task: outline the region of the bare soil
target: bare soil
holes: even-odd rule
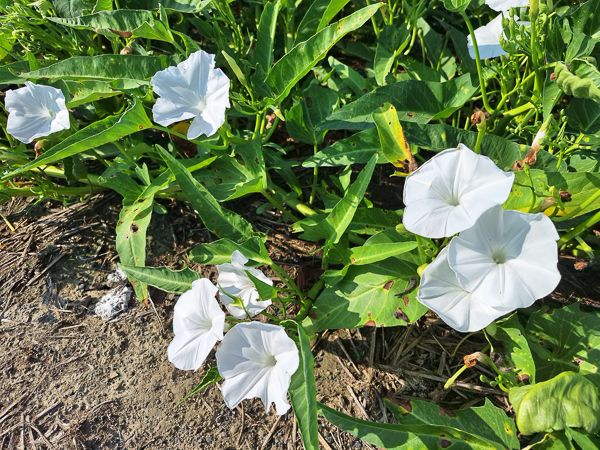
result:
[[[107,291],[106,276],[114,271],[118,259],[114,246],[114,229],[120,207],[120,197],[109,194],[67,207],[50,202],[34,204],[14,200],[0,209],[16,229],[13,233],[5,223],[0,224],[0,449],[248,449],[302,449],[292,410],[283,416],[265,412],[261,401],[246,401],[234,411],[226,408],[217,383],[175,408],[176,404],[199,383],[206,369],[214,365],[214,352],[198,372],[176,370],[167,359],[167,348],[172,338],[172,317],[176,296],[151,289],[153,307],[146,309],[132,299],[130,311],[115,322],[106,322],[94,314],[94,306]],[[463,384],[443,391],[443,384],[462,364],[462,356],[482,349],[486,342],[477,334],[462,343],[455,356],[451,356],[463,336],[451,330],[432,313],[408,327],[327,331],[320,335],[314,347],[319,401],[358,418],[393,423],[394,417],[386,410],[382,399],[392,395],[401,400],[423,398],[453,409],[483,404],[484,397],[511,413],[505,393],[478,382],[480,374],[491,375],[479,364],[459,378]],[[181,268],[189,264],[186,254],[193,246],[213,239],[196,215],[181,204],[170,203],[167,215],[154,215],[149,232],[147,265]],[[308,254],[315,246],[293,238],[278,216],[268,211],[257,216],[254,212],[262,200],[249,199],[240,206],[257,229],[269,233],[268,252],[307,290],[319,275],[318,253]],[[575,260],[564,259],[565,280],[548,302],[564,302],[579,296],[592,306],[600,306],[599,271],[591,264],[578,273],[573,267]],[[373,448],[321,419],[319,428],[322,448],[340,450]],[[190,265],[212,279],[217,273],[213,266]]]

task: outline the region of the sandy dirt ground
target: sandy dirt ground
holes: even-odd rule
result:
[[[245,449],[303,449],[292,411],[282,416],[265,412],[261,401],[246,401],[232,412],[225,406],[217,383],[175,408],[176,404],[199,383],[206,370],[215,364],[214,351],[198,372],[176,370],[168,361],[166,350],[172,338],[172,317],[176,296],[151,289],[154,307],[146,309],[132,299],[131,310],[112,323],[95,316],[94,306],[107,291],[107,276],[115,270],[118,259],[114,246],[114,228],[120,207],[119,196],[105,195],[67,207],[54,202],[28,203],[23,200],[3,205],[2,210],[16,230],[12,232],[4,222],[0,226],[0,449]],[[460,386],[443,391],[443,383],[461,366],[463,355],[480,350],[486,344],[481,335],[473,335],[451,356],[463,336],[446,327],[435,315],[430,314],[408,327],[328,331],[320,335],[314,347],[319,401],[356,417],[383,422],[395,421],[381,399],[391,396],[404,401],[419,397],[453,409],[483,404],[484,397],[511,413],[505,393],[478,382],[480,374],[492,375],[479,365],[462,375]],[[186,254],[194,245],[213,239],[194,213],[179,204],[167,204],[168,215],[154,215],[149,232],[147,265],[180,269],[189,263]],[[293,238],[269,212],[259,215],[247,214],[257,228],[269,234],[268,250],[306,290],[320,274],[312,260],[318,256],[308,254],[314,247]],[[563,264],[569,276],[548,302],[563,302],[580,296],[593,306],[599,306],[598,271],[592,264],[579,273],[573,268],[575,260],[567,259]],[[342,450],[374,448],[320,419],[321,448]],[[213,266],[189,266],[214,279],[216,271]],[[246,201],[250,212],[256,206],[252,199]]]

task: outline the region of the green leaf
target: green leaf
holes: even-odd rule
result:
[[[359,97],[372,90],[372,88],[366,79],[353,69],[330,56],[328,60],[329,65],[335,70],[335,72],[346,85]]]
[[[246,78],[244,74],[237,63],[234,58],[229,55],[225,50],[220,51],[224,57],[241,84],[246,87],[249,87]]]
[[[399,122],[397,113],[393,105],[385,103],[382,107],[373,112],[372,116],[377,128],[381,145],[381,149],[387,161],[397,168],[406,169],[410,172],[415,171],[418,167],[406,140],[401,126]]]
[[[475,434],[466,432],[451,426],[422,424],[389,424],[360,420],[339,412],[323,404],[318,403],[319,413],[336,426],[369,443],[390,450],[403,450],[418,449],[439,450],[450,447],[457,450],[471,449],[476,450],[504,450],[506,446],[491,442]],[[518,445],[511,449],[519,449]]]
[[[136,132],[152,127],[152,124],[146,115],[142,103],[136,100],[133,103],[121,116],[111,116],[96,122],[70,136],[44,153],[36,159],[21,167],[14,170],[3,178],[9,178],[14,176],[19,173],[45,165],[82,152],[101,145],[112,142]]]
[[[596,450],[600,448],[600,437],[596,437],[592,435],[573,429],[567,427],[565,430],[566,435],[579,446],[583,450]]]
[[[318,32],[325,28],[337,13],[341,11],[348,2],[348,0],[315,0],[310,6],[302,20],[298,26],[294,45],[307,40]]]
[[[69,92],[69,96],[66,96],[67,100],[66,105],[69,108],[74,108],[80,105],[91,102],[118,95],[119,95],[123,92],[113,88],[109,82],[99,81],[66,81],[60,80],[55,84],[59,87],[61,82]],[[121,87],[125,89],[135,89],[139,87],[138,83],[124,83]]]
[[[400,120],[419,123],[426,123],[432,120],[443,119],[448,117],[467,102],[479,87],[476,81],[474,85],[470,74],[465,74],[460,77],[442,83],[413,80],[402,81],[394,84],[380,87],[342,108],[327,118],[322,124],[322,128],[331,130],[340,129],[361,130],[373,127],[372,112],[387,102],[393,104],[397,110]]]
[[[377,41],[377,45],[374,64],[373,68],[375,73],[375,78],[378,85],[383,86],[386,78],[392,67],[397,55],[407,46],[410,39],[410,32],[403,23],[399,28],[393,25],[386,25],[382,30]]]
[[[520,323],[516,313],[508,319],[498,324],[497,332],[493,337],[503,342],[505,353],[509,361],[504,366],[515,366],[518,370],[520,376],[527,375],[531,384],[535,384],[535,379],[536,369],[533,357],[526,336],[524,328]]]
[[[267,189],[267,172],[263,155],[263,151],[260,139],[256,140],[252,139],[241,145],[236,148],[237,153],[241,155],[245,163],[245,167],[249,172],[253,178],[261,180],[262,185],[261,188],[263,190]]]
[[[471,0],[444,0],[444,7],[448,10],[452,12],[461,12],[466,10],[469,5]]]
[[[337,93],[333,90],[321,87],[315,84],[311,84],[303,93],[303,98],[286,112],[286,127],[289,134],[293,139],[313,145],[321,143],[326,132],[318,129],[318,125],[337,108],[339,98]]]
[[[167,10],[192,13],[193,12],[199,12],[211,4],[213,0],[120,0],[120,4],[128,9],[149,10],[158,10],[160,5]]]
[[[565,371],[573,371],[585,376],[600,388],[600,334],[600,313],[595,311],[589,312],[580,311],[580,302],[559,309],[550,310],[546,307],[532,314],[528,322],[526,329],[530,347],[534,354],[536,369],[536,378],[538,382],[548,380]]]
[[[185,268],[181,270],[177,271],[164,266],[158,267],[142,267],[120,264],[119,266],[129,277],[162,290],[169,293],[182,294],[188,291],[192,288],[192,282],[203,277],[200,273],[194,271],[189,268]]]
[[[277,20],[278,15],[282,3],[278,0],[271,2],[266,2],[258,24],[257,35],[257,42],[253,58],[253,63],[258,64],[262,67],[265,73],[270,69],[273,62],[273,49]]]
[[[198,181],[220,202],[237,198],[256,192],[261,192],[263,188],[263,179],[261,175],[254,176],[247,167],[242,166],[235,157],[226,154],[218,157],[210,166],[198,171],[194,173],[194,178]],[[254,151],[252,146],[250,150]]]
[[[528,450],[576,450],[571,441],[565,434],[566,433],[562,432],[553,432],[545,435],[542,440],[532,445],[527,447]]]
[[[324,58],[329,50],[345,35],[363,25],[381,6],[379,3],[366,7],[339,21],[322,30],[304,42],[299,43],[294,47],[271,68],[267,74],[266,82],[273,90],[276,104],[280,102],[287,96],[294,85],[307,74],[318,62]]]
[[[412,250],[417,248],[417,242],[387,243],[368,245],[364,245],[360,247],[355,247],[349,250],[348,258],[351,262],[352,265],[365,265],[380,261]]]
[[[217,264],[230,263],[232,254],[235,250],[239,250],[249,261],[248,266],[271,265],[272,261],[269,257],[264,244],[264,239],[259,237],[254,237],[244,242],[238,244],[228,239],[223,239],[207,244],[201,244],[193,248],[190,253],[190,259],[195,262],[202,264]]]
[[[253,283],[259,296],[260,300],[267,300],[279,297],[277,293],[278,293],[277,289],[254,276],[250,271],[246,270],[245,271],[249,278]]]
[[[23,80],[19,77],[22,73],[30,71],[30,63],[26,60],[24,60],[2,65],[0,68],[0,84],[4,85],[15,84],[22,84]],[[50,60],[37,60],[41,67],[46,67],[56,63],[56,61]]]
[[[356,133],[345,139],[338,141],[305,161],[304,167],[345,165],[355,162],[365,162],[375,153],[381,150],[381,145],[377,129],[373,128]],[[457,147],[459,143],[463,143],[470,148],[475,148],[477,133],[463,130],[444,124],[418,124],[407,122],[401,122],[402,129],[408,143],[415,145],[423,149],[437,152],[449,148]],[[508,171],[521,156],[520,146],[515,143],[501,137],[488,134],[484,136],[481,147],[481,153],[489,157],[503,170]],[[382,156],[377,163],[385,163],[386,159]]]
[[[487,398],[483,406],[449,411],[433,403],[413,398],[401,407],[386,399],[385,403],[387,407],[396,417],[401,424],[428,425],[448,426],[471,434],[487,440],[508,449],[519,449],[520,445],[515,424],[513,420],[507,416],[503,410],[494,406]]]
[[[298,369],[291,378],[289,389],[290,398],[293,410],[297,420],[305,450],[319,450],[316,387],[314,371],[314,359],[311,351],[310,340],[300,324],[293,321],[288,321],[283,323],[294,325],[298,333],[298,343],[300,362]]]
[[[24,73],[19,77],[23,79],[45,79],[86,80],[109,81],[116,88],[129,81],[133,81],[140,85],[148,85],[151,77],[157,72],[165,69],[174,63],[171,58],[163,56],[117,55],[106,54],[90,57],[73,57],[35,71]]]
[[[315,332],[327,329],[351,328],[367,326],[393,326],[404,325],[408,322],[414,322],[429,309],[417,302],[415,289],[409,293],[405,293],[417,281],[416,265],[396,258],[389,258],[383,261],[369,265],[349,267],[346,276],[333,287],[325,289],[315,301],[308,317],[304,320],[303,325],[308,332]]]
[[[94,6],[94,2],[90,0],[52,0],[52,4],[54,8],[59,15],[63,17],[77,17],[91,12]]]
[[[565,57],[565,61],[569,62],[577,58],[586,57],[593,53],[594,48],[598,41],[587,35],[583,33],[579,32],[575,32],[572,36],[572,40],[567,48]]]
[[[347,138],[339,140],[330,146],[326,147],[315,155],[306,159],[303,163],[303,167],[319,167],[346,166],[351,164],[366,163],[371,159],[374,154],[381,151],[381,145],[378,133],[376,129],[369,129],[357,133]],[[388,162],[382,152],[378,158],[377,164],[380,164]]]
[[[571,17],[573,24],[573,32],[580,32],[595,39],[600,39],[600,6],[599,2],[589,1],[584,3],[583,3]]]
[[[505,209],[513,209],[528,212],[539,205],[544,198],[553,196],[550,187],[554,186],[554,191],[568,191],[571,195],[571,201],[564,204],[564,211],[559,211],[557,215],[562,216],[580,207],[595,192],[600,188],[600,175],[596,173],[556,172],[545,172],[535,169],[530,169],[530,176],[521,171],[516,172],[515,181],[509,199],[504,203]],[[577,217],[600,208],[600,198],[596,200],[582,210],[576,213],[573,217]],[[557,206],[551,206],[543,212],[548,215],[553,213]]]
[[[142,192],[142,187],[130,176],[120,171],[116,171],[112,176],[99,176],[99,183],[100,185],[116,191],[127,200],[136,200]]]
[[[201,218],[206,228],[218,236],[227,236],[235,241],[245,240],[250,238],[252,234],[252,226],[245,219],[233,212],[221,207],[217,201],[190,173],[187,168],[165,150],[158,146],[157,147],[158,152],[165,161],[176,178],[183,192],[191,203]]]
[[[521,433],[528,435],[543,431],[562,430],[567,427],[584,429],[590,433],[596,432],[600,427],[600,401],[597,388],[593,383],[581,375],[576,373],[566,371],[547,381],[512,389],[509,392],[509,399],[516,413],[516,422]]]
[[[198,393],[210,385],[223,380],[219,373],[217,367],[211,367],[206,373],[203,378],[199,385],[198,385],[187,395],[176,405],[176,407],[192,396]]]
[[[114,11],[103,11],[87,15],[74,18],[56,18],[50,17],[49,20],[64,26],[93,29],[97,32],[111,36],[116,36],[111,30],[123,32],[133,32],[132,37],[146,38],[172,42],[173,38],[168,27],[161,20],[157,20],[152,12],[141,10],[118,10]]]
[[[351,222],[356,211],[363,198],[366,189],[372,176],[377,160],[377,155],[374,155],[344,196],[335,206],[325,219],[315,226],[303,226],[304,221],[300,221],[296,224],[300,226],[306,231],[299,237],[310,240],[317,240],[321,238],[325,238],[332,244],[337,244]]]
[[[136,200],[124,199],[123,206],[119,216],[119,220],[116,229],[116,249],[123,265],[144,267],[146,254],[146,235],[148,226],[150,222],[153,209],[154,197],[154,193],[149,193],[145,190]],[[140,302],[145,302],[148,297],[147,287],[145,283],[136,281],[130,279]]]
[[[590,99],[572,98],[568,106],[565,111],[565,116],[567,117],[569,126],[582,133],[587,134],[596,134],[600,133],[600,104]]]

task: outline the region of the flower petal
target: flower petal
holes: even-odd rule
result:
[[[290,405],[287,400],[287,392],[292,374],[297,370],[299,363],[298,351],[294,343],[287,335],[282,327],[258,322],[239,323],[225,335],[221,345],[217,351],[217,365],[220,374],[225,380],[222,389],[223,396],[227,406],[231,409],[235,408],[242,400],[257,397],[261,398],[267,412],[270,407],[271,403],[275,403],[278,416],[288,411]]]
[[[560,281],[560,274],[557,268],[558,252],[555,241],[559,238],[553,223],[549,218],[542,214],[529,214],[516,211],[504,211],[500,205],[483,214],[473,228],[464,231],[450,243],[448,261],[461,286],[481,298],[485,298],[487,303],[494,307],[513,308],[530,306],[534,301],[551,293]]]
[[[202,278],[192,282],[192,289],[182,294],[175,306],[174,312],[173,325],[175,336],[168,349],[169,360],[178,368],[185,370],[197,370],[202,364],[204,360],[216,342],[222,339],[225,320],[225,315],[219,306],[215,296],[218,290],[208,279]]]
[[[403,222],[407,230],[419,235],[431,238],[449,237],[472,226],[479,217],[488,209],[505,201],[509,196],[515,174],[505,172],[498,168],[492,160],[484,156],[476,154],[463,144],[459,144],[458,148],[444,150],[424,164],[407,178],[404,189],[404,202],[406,206],[403,218]]]
[[[69,113],[65,105],[65,99],[62,91],[51,86],[38,85],[27,81],[24,87],[14,90],[6,91],[5,106],[9,114],[7,125],[7,132],[24,143],[29,143],[35,139],[69,128],[70,124]]]
[[[529,0],[485,0],[485,3],[491,8],[496,11],[508,11],[512,7],[516,8],[529,6]]]
[[[488,59],[507,54],[507,52],[503,50],[500,44],[500,39],[503,33],[502,20],[503,14],[501,13],[487,24],[474,30],[475,38],[476,39],[480,56],[480,59]],[[475,54],[471,34],[467,38],[468,50],[471,57],[475,60]]]
[[[224,112],[223,115],[223,122],[215,125],[214,120],[212,116],[206,113],[206,109],[203,112],[196,116],[189,128],[187,134],[188,139],[195,139],[203,134],[208,137],[214,135],[217,131],[220,126],[224,123]]]
[[[221,296],[220,297],[222,302],[233,316],[239,319],[245,318],[246,314],[243,308],[233,305],[234,300],[229,295],[241,298],[248,313],[252,317],[258,314],[268,307],[273,302],[269,301],[259,301],[259,295],[254,284],[247,275],[246,270],[255,277],[267,284],[273,286],[273,281],[267,277],[258,269],[247,267],[243,265],[249,261],[242,253],[237,250],[232,253],[232,263],[226,263],[216,266],[219,272],[218,283],[220,287]]]
[[[177,368],[181,370],[198,370],[202,365],[204,361],[219,339],[212,333],[204,331],[200,331],[196,333],[188,331],[176,335],[168,347],[168,359]]]
[[[190,54],[188,59],[184,61],[177,66],[180,70],[182,74],[186,79],[187,83],[194,91],[198,93],[200,97],[205,97],[208,91],[210,93],[210,86],[208,86],[208,82],[210,74],[214,69],[215,61],[214,62],[215,55],[208,54],[207,52],[201,50]]]
[[[448,264],[448,248],[446,247],[439,254],[433,262],[427,266],[423,274],[417,296],[417,300],[434,311],[450,326],[460,332],[471,332],[478,331],[484,328],[497,318],[508,313],[512,309],[504,309],[494,308],[482,301],[473,293],[464,290],[459,284],[455,274]]]

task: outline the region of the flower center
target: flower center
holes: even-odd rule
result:
[[[205,98],[200,98],[200,99],[197,104],[197,106],[198,110],[203,111],[206,107],[206,102]]]
[[[49,118],[53,118],[55,114],[53,110],[49,109],[47,110],[47,114]]]
[[[494,260],[497,264],[502,264],[506,262],[507,261],[507,257],[506,253],[502,250],[496,250],[492,255],[492,256]]]
[[[266,355],[264,358],[263,363],[268,367],[274,367],[277,363],[277,362],[276,358],[272,355]]]

